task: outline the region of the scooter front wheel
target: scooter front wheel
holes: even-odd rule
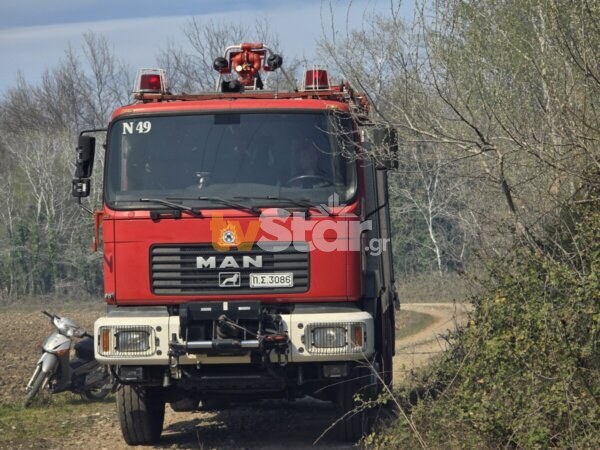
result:
[[[37,374],[31,385],[31,388],[24,399],[23,406],[26,407],[30,406],[31,403],[42,387],[45,386],[49,378],[50,374],[41,370],[41,367],[36,367]]]

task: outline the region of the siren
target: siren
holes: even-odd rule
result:
[[[317,65],[313,65],[311,69],[305,69],[303,80],[302,91],[312,90],[330,90],[331,88],[329,81],[328,73],[325,67]]]
[[[164,69],[149,69],[145,68],[139,70],[136,78],[136,82],[133,93],[136,94],[144,94],[148,93],[157,94],[168,94],[167,82],[166,77],[166,73]]]

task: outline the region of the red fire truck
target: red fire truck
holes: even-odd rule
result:
[[[336,403],[341,420],[335,427],[342,439],[356,441],[368,427],[369,409],[356,401],[358,393],[369,401],[391,383],[394,348],[394,310],[397,300],[393,276],[386,171],[392,167],[398,142],[392,129],[375,128],[369,120],[368,102],[347,83],[331,86],[327,70],[317,66],[306,69],[300,88],[269,90],[269,77],[292,82],[281,66],[283,59],[261,43],[246,43],[230,47],[213,63],[220,76],[214,93],[176,94],[170,92],[164,70],[142,69],[137,76],[134,103],[115,110],[106,131],[102,208],[95,212],[95,242],[103,241],[105,299],[109,310],[94,326],[96,360],[109,366],[118,383],[117,404],[123,437],[128,444],[154,444],[161,436],[166,402],[176,411],[190,411],[202,406],[256,399],[313,397]],[[95,150],[94,129],[80,133],[73,193],[80,200],[89,195]]]

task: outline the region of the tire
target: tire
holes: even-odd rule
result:
[[[393,373],[393,347],[394,345],[393,322],[387,311],[382,318],[383,324],[382,322],[383,335],[381,338],[381,344],[378,351],[379,355],[378,359],[380,375],[386,385],[390,390],[392,389]],[[384,392],[385,388],[381,384],[378,388],[379,393]]]
[[[103,366],[99,366],[87,376],[92,376],[101,374],[102,378],[99,379],[98,382],[94,381],[93,385],[98,386],[98,387],[88,389],[84,390],[80,393],[81,398],[86,401],[99,401],[105,398],[110,394],[112,390],[112,386],[108,386],[110,379],[110,375],[107,368]],[[94,378],[95,381],[97,378]]]
[[[193,398],[184,398],[174,402],[170,402],[170,406],[173,411],[178,412],[189,412],[198,409],[199,401]]]
[[[162,396],[161,388],[148,387],[131,385],[119,385],[117,391],[117,406],[122,434],[127,444],[132,445],[147,445],[156,443],[160,438],[163,428],[165,409],[165,402]]]
[[[86,390],[80,393],[81,398],[86,401],[98,401],[102,400],[107,397],[110,393],[112,389],[110,388],[100,388],[96,389]]]
[[[357,367],[352,372],[350,378],[346,381],[339,384],[337,390],[336,404],[338,416],[338,422],[335,427],[336,433],[339,439],[345,442],[350,442],[354,443],[369,432],[371,427],[370,412],[368,408],[361,404],[361,401],[367,401],[373,398],[374,387],[372,384],[372,376],[369,368]],[[358,396],[360,400],[356,400]]]
[[[42,371],[40,367],[36,367],[37,374],[32,384],[31,390],[27,394],[25,398],[23,403],[23,407],[28,407],[31,403],[40,390],[46,383],[49,378],[50,374]]]

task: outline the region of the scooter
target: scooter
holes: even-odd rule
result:
[[[100,400],[106,397],[116,385],[107,366],[100,365],[94,358],[94,348],[93,337],[82,328],[70,319],[42,311],[49,319],[56,330],[44,340],[42,345],[43,353],[36,365],[32,376],[26,387],[27,394],[23,403],[24,407],[28,407],[41,389],[48,385],[52,394],[69,391],[79,394],[85,400]],[[75,346],[75,357],[70,359],[70,352],[74,336],[81,339]]]

